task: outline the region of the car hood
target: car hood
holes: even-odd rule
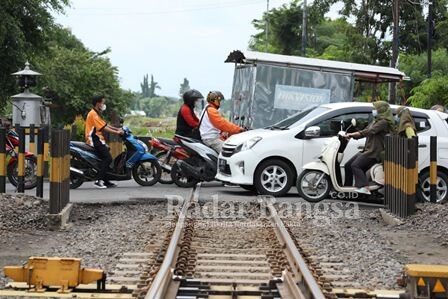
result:
[[[267,138],[271,136],[278,136],[279,134],[287,132],[287,130],[280,130],[260,129],[254,129],[256,130],[252,130],[245,132],[233,135],[226,140],[225,144],[237,145],[241,144],[253,138],[258,136],[264,138],[262,139]]]

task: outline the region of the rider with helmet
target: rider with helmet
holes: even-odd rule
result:
[[[195,106],[196,106],[200,99],[203,99],[203,95],[198,91],[194,89],[190,89],[183,94],[183,99],[184,103],[180,109],[177,116],[177,124],[175,134],[187,137],[193,137],[193,129],[197,128],[199,124],[199,120],[194,111]]]
[[[201,115],[201,119],[199,127],[201,138],[203,143],[212,148],[219,153],[221,150],[224,142],[221,138],[221,133],[236,134],[244,131],[244,129],[224,119],[224,118],[218,111],[220,107],[221,102],[224,98],[223,94],[219,91],[210,91],[207,96],[207,100],[208,104],[202,112]]]

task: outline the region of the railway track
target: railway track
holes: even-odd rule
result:
[[[272,204],[268,202],[263,203],[269,210],[269,219],[258,217],[255,207],[253,215],[243,219],[230,220],[226,217],[210,219],[189,214],[189,209],[198,204],[200,184],[194,190],[191,197],[185,200],[180,213],[162,264],[155,277],[150,283],[150,287],[144,298],[291,298],[311,298],[320,299],[331,297],[331,293],[326,293],[310,270]]]

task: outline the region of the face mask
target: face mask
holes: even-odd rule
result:
[[[394,118],[396,123],[399,123],[400,121],[400,117],[397,115],[395,115]]]
[[[101,108],[101,110],[103,113],[106,109],[106,104],[103,104]]]
[[[378,111],[376,110],[372,110],[372,114],[374,118],[375,117],[378,115]]]
[[[194,104],[195,108],[201,108],[201,101],[196,101]]]

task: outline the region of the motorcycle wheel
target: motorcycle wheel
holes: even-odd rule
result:
[[[134,179],[139,185],[144,186],[151,186],[155,184],[159,181],[161,174],[161,168],[157,160],[148,160],[146,161],[142,161],[133,167],[132,174]]]
[[[25,157],[25,165],[24,188],[26,189],[34,189],[37,185],[37,158],[34,156]],[[7,174],[9,181],[13,186],[17,187],[18,183],[18,160],[14,161],[8,165]]]
[[[315,170],[304,170],[300,175],[297,181],[297,189],[300,196],[307,201],[315,203],[327,198],[332,187],[331,182],[329,176],[321,171]],[[314,183],[320,178],[320,181],[318,185],[314,187]],[[322,174],[324,176],[321,178]]]
[[[191,178],[184,176],[180,168],[179,168],[177,163],[175,163],[172,168],[171,171],[171,177],[175,184],[180,187],[185,188],[191,188],[195,186],[199,181],[193,178]]]
[[[162,184],[171,184],[173,183],[173,179],[171,177],[171,172],[168,170],[161,167],[161,175],[159,181]],[[166,163],[167,153],[165,152],[157,152],[156,155],[157,159],[161,162],[159,163]],[[175,164],[176,160],[175,158],[171,157],[170,161],[167,164],[172,167]]]
[[[70,174],[70,189],[76,189],[80,187],[84,182],[84,178],[78,175],[71,173]]]

